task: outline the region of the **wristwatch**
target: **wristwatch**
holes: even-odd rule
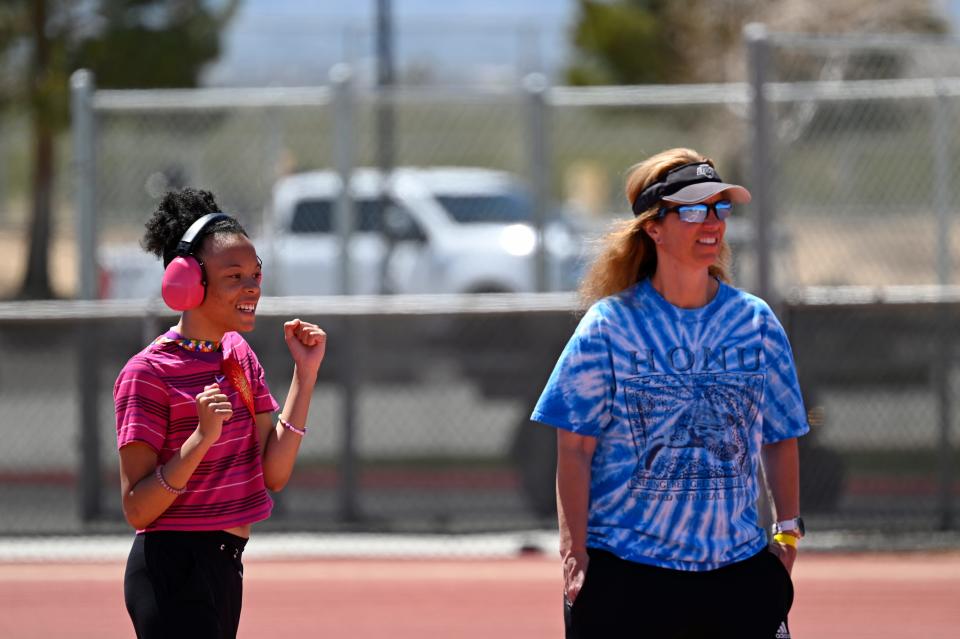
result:
[[[773,534],[789,533],[801,539],[805,534],[805,528],[803,519],[799,516],[791,519],[776,522],[773,526]]]

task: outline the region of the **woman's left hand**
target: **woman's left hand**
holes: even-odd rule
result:
[[[792,574],[792,569],[797,557],[797,548],[789,545],[773,541],[769,547],[770,551],[778,557],[790,574]]]
[[[297,368],[297,373],[312,376],[316,376],[325,354],[326,341],[327,337],[326,333],[316,325],[299,319],[295,319],[284,323],[284,337]]]

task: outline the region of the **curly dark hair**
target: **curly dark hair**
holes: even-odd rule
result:
[[[145,224],[146,232],[141,241],[141,246],[147,251],[163,259],[165,267],[176,255],[175,250],[183,235],[194,221],[207,214],[221,212],[220,208],[211,192],[187,187],[177,191],[169,191],[165,193],[149,221]],[[216,233],[237,233],[247,236],[245,229],[233,217],[219,220],[207,226],[197,240],[197,246],[201,243],[204,237]]]

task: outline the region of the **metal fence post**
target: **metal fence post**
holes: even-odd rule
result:
[[[751,23],[744,26],[743,33],[746,44],[749,74],[748,79],[752,90],[750,114],[751,134],[750,146],[751,152],[750,184],[755,212],[754,226],[755,230],[754,236],[756,259],[755,293],[773,306],[777,301],[772,298],[771,257],[770,219],[772,215],[770,191],[770,122],[765,90],[768,69],[769,41],[765,24]],[[761,526],[767,531],[775,518],[773,502],[764,470],[761,465],[761,484],[765,488],[758,493],[758,512]]]
[[[770,53],[769,37],[764,24],[752,23],[745,26],[743,31],[748,58],[749,80],[752,91],[750,119],[751,123],[751,176],[750,185],[755,210],[756,294],[772,305],[776,304],[776,292],[773,287],[771,253],[771,229],[774,216],[771,179],[772,145],[769,107],[765,93],[768,76]]]
[[[938,285],[948,286],[952,279],[952,265],[950,239],[952,208],[951,182],[953,171],[949,147],[953,137],[949,134],[952,127],[951,105],[941,82],[938,81],[932,106],[931,144],[934,156],[934,176],[933,201],[936,217],[936,268]],[[950,434],[953,414],[950,383],[952,362],[952,338],[951,305],[944,300],[937,308],[937,344],[933,380],[938,412],[939,526],[943,531],[953,528],[952,488],[954,475],[952,459],[953,451]]]
[[[78,269],[77,298],[93,300],[96,296],[97,267],[96,262],[95,193],[96,180],[94,118],[92,105],[94,86],[94,75],[86,70],[78,70],[71,77],[71,111],[73,134],[73,160],[76,218],[76,233]],[[100,440],[98,430],[99,367],[98,326],[96,322],[77,326],[84,332],[83,338],[77,340],[78,385],[80,454],[77,476],[79,495],[79,515],[82,522],[94,521],[101,513]]]
[[[353,292],[349,241],[352,233],[353,219],[353,205],[351,187],[351,178],[354,167],[353,109],[352,74],[350,67],[344,64],[338,64],[330,71],[330,79],[333,90],[333,127],[334,131],[333,150],[333,161],[342,185],[336,206],[335,223],[340,242],[340,271],[339,294],[347,295]]]
[[[931,139],[934,156],[934,206],[936,214],[936,267],[938,284],[942,286],[949,285],[952,279],[951,274],[952,267],[950,237],[951,217],[953,216],[951,187],[953,171],[949,147],[952,139],[948,132],[952,127],[950,98],[946,94],[942,83],[938,82],[936,88],[936,97],[932,102],[933,113]]]
[[[938,527],[942,530],[950,530],[954,527],[953,506],[953,487],[955,472],[953,465],[954,450],[951,440],[951,427],[953,419],[951,379],[952,355],[952,339],[951,304],[943,299],[937,306],[937,324],[935,340],[936,352],[934,356],[932,382],[937,405],[938,430],[937,453],[938,477]]]
[[[329,75],[333,89],[334,163],[341,182],[341,189],[336,208],[336,226],[340,241],[340,294],[349,296],[353,291],[350,244],[354,222],[354,208],[351,187],[355,153],[353,129],[353,113],[352,72],[349,66],[343,64],[334,66]],[[341,361],[342,399],[339,500],[339,512],[342,521],[356,521],[358,517],[356,430],[357,398],[358,393],[357,360],[359,344],[352,322],[346,317],[342,324],[339,340],[344,356]]]
[[[535,257],[535,286],[537,292],[544,292],[553,287],[548,280],[548,256],[545,245],[545,228],[547,221],[548,180],[549,176],[547,140],[547,107],[545,99],[548,85],[545,75],[534,73],[524,77],[523,87],[526,93],[528,108],[528,173],[533,201],[533,218],[537,239]]]
[[[7,222],[10,212],[8,209],[8,178],[10,162],[7,139],[9,128],[6,123],[6,118],[0,118],[0,224]]]
[[[78,299],[94,299],[97,294],[96,288],[97,282],[95,216],[95,193],[96,181],[93,103],[94,79],[92,72],[80,69],[71,76],[71,111],[73,132],[75,191],[78,281],[77,294]]]

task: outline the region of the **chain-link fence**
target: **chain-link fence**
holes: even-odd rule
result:
[[[278,507],[268,529],[451,532],[529,529],[547,526],[550,512],[527,485],[551,477],[528,477],[529,469],[549,463],[554,446],[533,452],[522,440],[533,399],[546,380],[556,355],[577,321],[568,296],[525,298],[491,295],[478,299],[469,297],[319,298],[295,300],[264,298],[258,309],[258,328],[248,336],[267,373],[267,381],[281,403],[291,380],[292,361],[282,340],[282,322],[294,315],[317,320],[331,335],[293,483],[277,497]],[[103,531],[124,529],[119,509],[116,440],[111,389],[117,373],[128,357],[176,318],[164,310],[145,308],[141,302],[107,303],[9,303],[0,312],[3,357],[0,361],[0,398],[10,442],[0,454],[0,503],[5,504],[0,533]]]
[[[263,362],[272,391],[282,400],[293,368],[279,326],[292,315],[310,317],[329,330],[330,346],[310,413],[309,428],[291,485],[277,496],[277,512],[261,529],[306,531],[481,532],[550,528],[554,522],[555,435],[552,428],[528,423],[529,412],[577,319],[573,298],[565,293],[536,296],[414,296],[293,299],[265,298],[258,309],[258,327],[248,338]],[[885,301],[838,295],[794,299],[781,312],[795,347],[813,431],[801,440],[803,509],[812,530],[930,531],[955,526],[957,413],[950,407],[960,383],[945,354],[952,351],[955,336],[942,328],[956,323],[959,293],[921,303],[904,298]],[[9,442],[0,453],[0,500],[5,506],[0,533],[122,531],[125,527],[119,509],[116,442],[111,392],[116,373],[128,357],[175,318],[163,309],[138,302],[8,304],[1,309],[0,393]]]
[[[799,376],[811,417],[811,433],[802,439],[803,508],[821,510],[832,528],[877,528],[888,532],[906,528],[955,530],[958,489],[958,421],[955,406],[959,390],[956,361],[957,288],[892,288],[879,291],[824,289],[797,290],[782,312],[797,358]]]
[[[772,35],[751,48],[753,76],[761,84],[596,88],[542,87],[533,79],[515,89],[410,87],[379,94],[342,84],[303,90],[207,90],[184,92],[95,92],[89,95],[89,155],[79,151],[78,213],[98,248],[135,241],[160,192],[185,183],[209,188],[258,235],[275,222],[271,190],[278,178],[315,168],[338,174],[377,165],[385,152],[397,167],[463,166],[501,170],[526,186],[534,210],[528,219],[536,228],[575,210],[591,232],[615,215],[624,216],[623,177],[630,164],[669,146],[692,146],[715,158],[726,180],[746,182],[757,198],[727,229],[735,250],[737,284],[782,300],[781,313],[792,339],[814,429],[802,442],[803,508],[813,528],[925,530],[955,526],[957,442],[955,356],[946,321],[954,317],[956,301],[948,289],[894,289],[891,285],[944,285],[953,279],[955,140],[957,43],[812,39]],[[262,322],[252,340],[267,365],[273,390],[282,396],[289,369],[276,325],[281,317],[306,314],[331,330],[331,350],[311,417],[311,432],[292,485],[268,526],[287,529],[498,530],[552,525],[554,435],[525,419],[576,318],[571,298],[534,297],[440,300],[436,298],[267,300],[258,311]],[[59,322],[27,306],[4,321],[0,387],[9,435],[0,503],[11,505],[2,532],[120,529],[109,388],[123,361],[159,331],[162,322],[143,321],[145,302],[99,306],[97,311],[58,310]],[[392,115],[394,138],[386,151],[376,132],[386,107]],[[88,283],[95,280],[95,249],[80,252]],[[62,390],[53,401],[46,396],[52,378]]]
[[[771,204],[767,215],[782,224],[790,241],[789,280],[794,291],[786,313],[805,392],[818,417],[807,445],[821,446],[842,462],[846,496],[839,499],[835,522],[874,520],[884,530],[898,525],[889,515],[907,505],[932,527],[956,527],[955,512],[958,429],[953,405],[958,392],[953,289],[930,287],[956,282],[958,237],[954,220],[960,202],[955,184],[960,159],[957,132],[960,101],[960,47],[956,41],[924,38],[825,38],[777,34],[769,37],[767,95],[771,105]],[[805,473],[822,473],[821,466],[805,463]],[[835,481],[829,472],[822,480]]]
[[[390,167],[454,167],[501,172],[526,187],[528,208],[520,219],[542,230],[561,222],[580,239],[592,236],[627,208],[621,190],[626,169],[644,156],[670,146],[692,145],[719,159],[729,179],[744,179],[750,166],[738,145],[747,134],[747,89],[745,85],[587,89],[543,87],[538,76],[530,76],[522,86],[511,89],[428,87],[396,88],[381,94],[335,82],[331,87],[312,90],[97,91],[75,102],[88,105],[89,134],[78,137],[78,145],[90,148],[89,172],[78,181],[79,201],[90,201],[89,211],[80,205],[81,226],[96,227],[98,241],[82,252],[81,281],[95,282],[97,246],[103,273],[135,268],[129,261],[144,220],[164,189],[187,184],[202,186],[216,192],[222,204],[264,239],[285,231],[274,216],[279,206],[271,189],[286,176],[308,172],[339,173],[380,166],[387,155]],[[752,254],[748,214],[729,224],[739,271],[749,283]],[[576,266],[566,267],[547,249],[543,289],[568,289],[574,287]],[[378,135],[387,116],[393,133],[386,140]],[[501,283],[493,289],[508,292],[532,289]],[[469,292],[472,288],[437,288],[435,292]],[[360,281],[354,290],[369,291],[379,288]],[[580,246],[580,268],[592,246]],[[428,189],[446,189],[442,180],[434,179]],[[119,244],[133,249],[119,252],[108,248]]]
[[[799,286],[946,284],[956,279],[957,235],[953,221],[958,204],[956,180],[958,161],[957,108],[960,104],[960,46],[954,41],[905,38],[858,38],[832,39],[777,35],[769,39],[773,133],[771,141],[776,211],[792,238],[792,280]]]
[[[378,166],[385,144],[378,135],[380,114],[387,109],[394,125],[388,145],[392,166],[472,166],[507,171],[528,182],[549,215],[559,210],[556,202],[598,224],[626,209],[622,194],[623,174],[632,163],[669,146],[692,146],[715,158],[724,176],[735,180],[761,178],[769,194],[761,206],[744,209],[740,218],[740,285],[758,289],[757,249],[774,252],[768,268],[773,298],[794,286],[942,284],[955,280],[957,241],[951,218],[958,196],[952,184],[958,153],[955,105],[960,83],[949,75],[960,63],[960,48],[949,42],[814,39],[773,35],[761,50],[770,125],[763,138],[750,146],[758,129],[749,84],[662,87],[548,88],[542,91],[438,87],[398,88],[384,94],[358,89],[351,93],[349,124],[339,123],[332,105],[334,90],[212,90],[189,92],[97,92],[91,103],[95,112],[96,220],[102,241],[131,240],[142,232],[142,222],[164,188],[185,184],[203,185],[219,195],[223,206],[259,230],[271,205],[271,188],[280,176],[293,172],[334,168],[336,130],[348,128],[352,166]],[[754,246],[749,221],[763,218],[772,227],[762,246]],[[757,167],[757,143],[768,152],[764,167]]]

